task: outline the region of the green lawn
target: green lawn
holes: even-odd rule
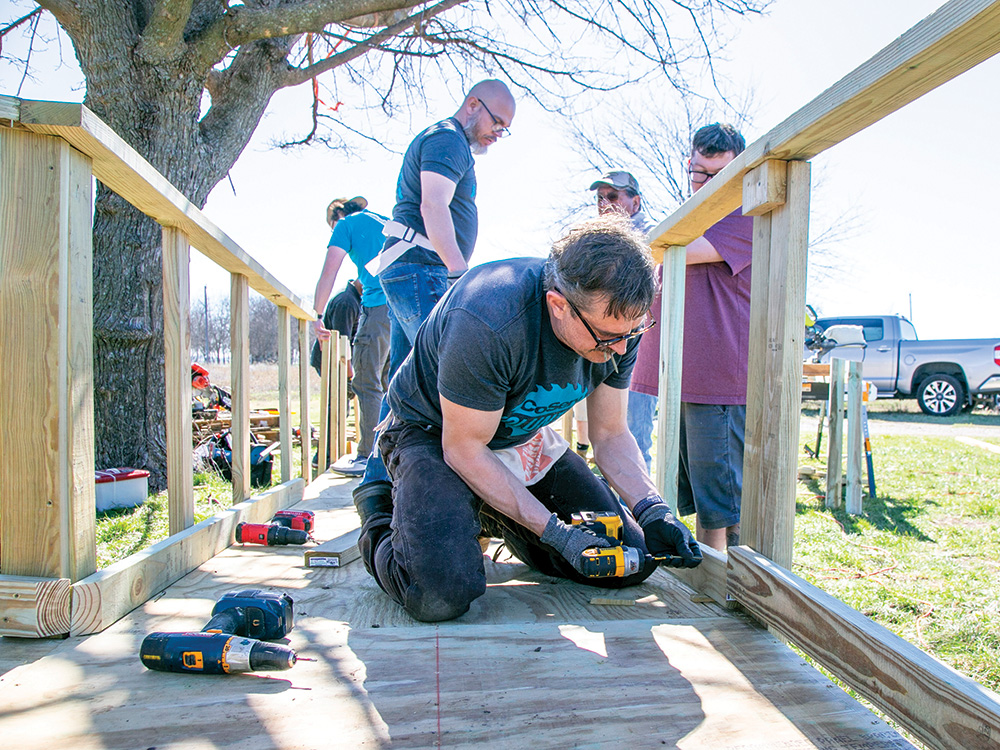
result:
[[[1000,455],[944,437],[883,436],[873,440],[878,498],[864,498],[864,514],[856,517],[825,509],[825,479],[813,479],[799,484],[793,569],[796,573],[964,673],[995,690],[1000,689],[1000,602],[995,589],[1000,569]],[[801,463],[825,469],[823,462],[804,458]]]

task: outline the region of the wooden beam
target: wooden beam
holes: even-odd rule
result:
[[[744,175],[742,193],[742,213],[746,216],[759,216],[770,212],[785,203],[787,172],[787,162],[769,158],[757,167],[749,171]]]
[[[301,501],[305,484],[300,478],[273,488],[253,498],[223,511],[218,514],[73,584],[71,611],[71,634],[75,636],[99,632],[232,544],[236,525],[241,522],[266,523],[277,510]]]
[[[0,528],[0,567],[5,574],[76,580],[96,570],[93,399],[92,300],[92,183],[89,160],[60,139],[0,128],[0,362]]]
[[[727,555],[708,546],[701,544],[703,562],[697,567],[692,569],[676,568],[662,568],[698,592],[710,597],[718,604],[728,607],[733,605],[727,595]]]
[[[308,333],[309,323],[305,320],[297,320],[298,336],[299,398],[299,415],[301,466],[301,475],[308,485],[312,479],[311,451],[310,396],[310,366],[309,362],[310,352]]]
[[[331,426],[331,381],[334,375],[331,370],[333,363],[333,353],[336,340],[335,335],[325,341],[321,342],[320,409],[319,423],[317,475],[325,472],[329,465],[330,443],[332,439]]]
[[[930,747],[945,750],[960,748],[994,748],[1000,733],[1000,696],[942,663],[836,599],[747,547],[730,547],[729,552],[729,591],[748,611],[812,657]]]
[[[176,534],[194,524],[193,458],[192,453],[192,410],[190,324],[190,247],[184,234],[175,228],[164,227],[162,233],[163,293],[167,450],[168,509],[170,534]]]
[[[281,457],[281,482],[290,481],[292,470],[292,457],[293,449],[290,400],[290,384],[289,380],[291,353],[290,317],[286,308],[278,307],[278,398],[279,420],[279,434]]]
[[[671,247],[663,256],[661,313],[659,330],[660,342],[660,359],[658,365],[658,419],[657,434],[656,485],[673,513],[677,513],[680,446],[680,422],[684,316],[686,284],[686,247]]]
[[[951,0],[756,141],[650,233],[654,257],[659,258],[668,246],[689,244],[711,226],[741,205],[742,176],[767,159],[808,160],[903,107],[923,95],[1000,52],[1000,0]]]
[[[801,411],[802,363],[809,209],[810,167],[807,162],[790,162],[787,168],[787,202],[767,215],[754,217],[750,336],[743,488],[740,531],[743,542],[782,564],[791,565],[793,541]]]
[[[230,310],[232,410],[231,429],[233,504],[242,503],[251,493],[249,377],[249,289],[247,277],[234,273],[231,277],[231,295]]]
[[[0,97],[7,105],[3,111],[12,112],[16,106],[19,116],[18,122],[25,128],[33,132],[59,136],[93,160],[93,173],[99,180],[163,226],[173,226],[182,230],[195,248],[227,271],[246,276],[251,287],[276,304],[286,306],[294,317],[307,320],[315,317],[315,313],[220,229],[104,122],[82,104],[24,100]]]
[[[844,360],[832,358],[830,362],[831,369],[830,382],[830,424],[828,442],[826,497],[825,506],[829,508],[841,508],[843,500],[841,483],[843,476],[843,432],[844,410]]]
[[[847,452],[847,467],[846,508],[848,514],[857,515],[863,514],[862,499],[863,473],[862,405],[862,363],[851,360],[848,364],[847,391],[848,429]]]
[[[0,575],[0,635],[30,638],[42,638],[60,635],[68,635],[70,631],[70,580],[65,578],[46,578]]]
[[[304,567],[342,567],[360,558],[360,552],[358,546],[360,527],[347,532],[336,538],[313,548],[304,551]]]
[[[337,353],[338,359],[336,405],[337,423],[337,436],[334,460],[346,454],[347,442],[346,438],[347,428],[347,414],[348,406],[347,385],[351,354],[350,342],[347,336],[342,335],[338,337],[338,346]]]

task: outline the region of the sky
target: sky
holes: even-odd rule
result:
[[[1000,156],[993,144],[1000,115],[1000,59],[995,57],[814,159],[813,228],[822,227],[844,212],[859,216],[850,237],[833,246],[830,272],[809,278],[808,301],[823,315],[902,314],[912,319],[922,339],[1000,336],[1000,322],[994,317],[998,271],[992,266],[1000,241],[988,228],[995,210]],[[308,130],[308,88],[278,92],[245,153],[211,195],[204,212],[297,295],[311,300],[329,236],[323,214],[332,197],[365,195],[376,212],[389,214],[402,155],[371,146],[350,157],[321,148],[284,152],[270,147],[275,138]],[[766,16],[739,23],[717,66],[735,89],[753,87],[756,107],[745,134],[749,143],[764,134],[940,6],[935,0],[776,0]],[[586,189],[594,178],[552,115],[529,100],[521,100],[511,134],[476,161],[480,231],[473,264],[519,255],[543,256],[565,225],[565,206],[588,198]],[[455,112],[463,92],[428,87],[427,111],[411,113],[410,122],[397,122],[389,139],[400,148],[421,127]],[[23,85],[22,98],[81,101],[80,73],[67,68]],[[200,299],[205,286],[212,297],[228,294],[228,276],[195,252],[192,256],[192,298]],[[9,65],[0,65],[0,93],[15,94],[21,79]],[[336,287],[341,288],[355,272],[346,260]]]

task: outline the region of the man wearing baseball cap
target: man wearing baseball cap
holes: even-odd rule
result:
[[[628,396],[627,415],[628,428],[635,438],[647,467],[648,472],[651,467],[651,453],[653,424],[657,403],[659,367],[659,332],[653,331],[642,338],[633,372]],[[597,191],[599,214],[603,215],[614,212],[630,217],[632,226],[645,236],[654,226],[643,211],[642,196],[637,180],[630,172],[616,169],[609,171],[590,185],[590,191]],[[574,414],[578,421],[578,443],[586,443],[586,411],[584,407]],[[661,296],[658,283],[652,310],[653,319],[658,321],[660,316]],[[658,279],[662,282],[662,265],[657,269]]]

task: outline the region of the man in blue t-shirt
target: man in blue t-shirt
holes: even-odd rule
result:
[[[630,375],[656,287],[649,248],[622,217],[595,219],[577,226],[555,244],[548,259],[520,258],[486,264],[471,270],[447,292],[417,333],[414,348],[393,379],[387,395],[392,417],[377,445],[392,477],[391,494],[385,486],[355,493],[355,503],[363,523],[359,545],[365,565],[381,587],[416,619],[435,622],[460,616],[487,589],[479,535],[501,537],[516,556],[540,572],[592,585],[621,588],[648,578],[658,564],[646,554],[676,556],[671,563],[693,567],[701,561],[700,550],[685,527],[671,515],[650,478],[625,418]],[[570,523],[573,512],[604,511],[621,516],[624,545],[641,553],[639,567],[618,578],[587,578],[584,550],[610,546],[609,540]],[[598,478],[550,425],[582,398],[587,398],[595,459],[607,483]],[[625,512],[609,485],[632,512]]]
[[[393,375],[411,349],[418,329],[451,282],[467,270],[477,236],[476,180],[473,155],[485,154],[488,148],[507,134],[515,112],[515,102],[506,85],[499,80],[484,80],[472,87],[454,116],[431,125],[416,136],[407,149],[398,179],[392,220],[384,230],[387,238],[382,252],[368,269],[378,276],[388,302],[391,328],[389,378]],[[388,482],[388,476],[377,455],[372,455],[361,486],[376,482]]]
[[[361,309],[352,341],[352,388],[359,400],[359,431],[357,453],[340,457],[330,469],[349,476],[362,476],[372,447],[382,398],[388,381],[390,326],[386,299],[379,282],[365,267],[381,250],[383,240],[382,229],[386,218],[367,210],[367,200],[360,195],[351,199],[337,198],[327,207],[327,221],[333,230],[314,297],[314,309],[324,309],[344,258],[349,257],[358,270],[358,278],[361,283]],[[330,334],[321,318],[314,321],[314,330],[318,340],[329,340]],[[351,330],[339,331],[351,337]]]

